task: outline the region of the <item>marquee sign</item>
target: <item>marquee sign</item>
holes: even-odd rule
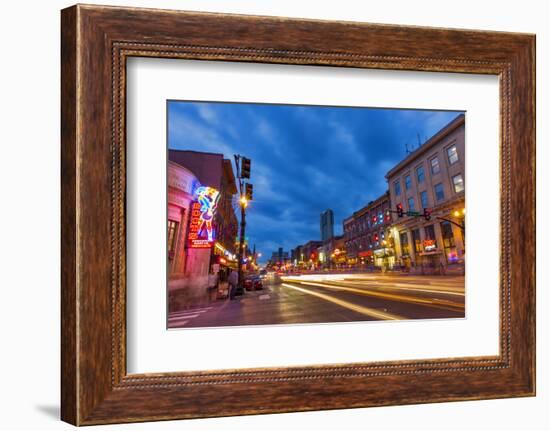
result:
[[[197,188],[195,192],[196,200],[191,204],[190,213],[190,217],[188,233],[188,248],[210,248],[215,240],[215,234],[212,222],[219,197],[219,191],[214,188],[201,186]]]

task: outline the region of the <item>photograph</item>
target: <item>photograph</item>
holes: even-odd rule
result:
[[[102,5],[37,2],[31,14],[16,2],[7,4],[8,59],[16,68],[5,67],[8,114],[5,159],[7,258],[7,313],[3,312],[7,337],[21,354],[5,354],[10,400],[6,429],[59,429],[63,427],[119,424],[120,428],[181,429],[182,425],[241,430],[318,429],[410,428],[436,431],[444,424],[460,431],[478,426],[480,417],[501,431],[519,430],[526,422],[544,424],[549,400],[539,388],[550,383],[544,368],[546,314],[538,296],[544,281],[544,227],[547,193],[537,194],[549,178],[536,138],[543,135],[549,102],[535,90],[548,85],[544,71],[550,31],[542,6],[529,0],[518,5],[472,2],[449,11],[436,2],[359,3],[257,2],[188,2],[178,11],[173,3],[119,1]]]
[[[465,112],[392,108],[296,105],[168,100],[167,107],[167,329],[376,321],[465,318]]]

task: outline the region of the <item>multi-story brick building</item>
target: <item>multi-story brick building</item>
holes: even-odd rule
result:
[[[465,208],[465,116],[460,115],[428,140],[389,171],[386,176],[389,188],[393,223],[391,230],[399,263],[405,266],[442,271],[450,264],[463,265],[465,256],[464,226]],[[428,221],[422,214],[425,208],[431,213]],[[405,213],[401,218],[397,213],[398,205]],[[415,217],[414,212],[420,213]]]
[[[389,235],[389,230],[391,223],[391,217],[388,211],[390,208],[390,200],[389,193],[387,192],[378,198],[357,211],[343,221],[345,245],[345,250],[348,264],[354,266],[361,268],[370,266],[385,267],[393,267],[395,260],[392,239]]]

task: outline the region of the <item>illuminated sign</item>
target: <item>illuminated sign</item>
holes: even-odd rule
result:
[[[437,248],[436,241],[433,239],[425,239],[423,243],[425,251],[432,251],[436,249]]]
[[[195,191],[196,200],[191,204],[191,208],[188,235],[188,248],[210,248],[214,240],[214,230],[212,224],[213,219],[219,197],[219,191],[211,187],[206,187],[200,186]]]

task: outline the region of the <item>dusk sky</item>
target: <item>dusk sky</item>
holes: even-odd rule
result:
[[[251,181],[254,186],[254,199],[247,211],[247,236],[250,248],[255,244],[264,262],[280,247],[287,251],[310,240],[320,240],[320,213],[330,207],[335,213],[335,234],[342,234],[342,220],[388,190],[385,173],[406,156],[406,144],[410,150],[433,135],[462,112],[364,108],[320,107],[314,106],[169,101],[168,106],[168,145],[170,149],[177,149],[221,153],[232,162],[234,153],[251,158]]]

